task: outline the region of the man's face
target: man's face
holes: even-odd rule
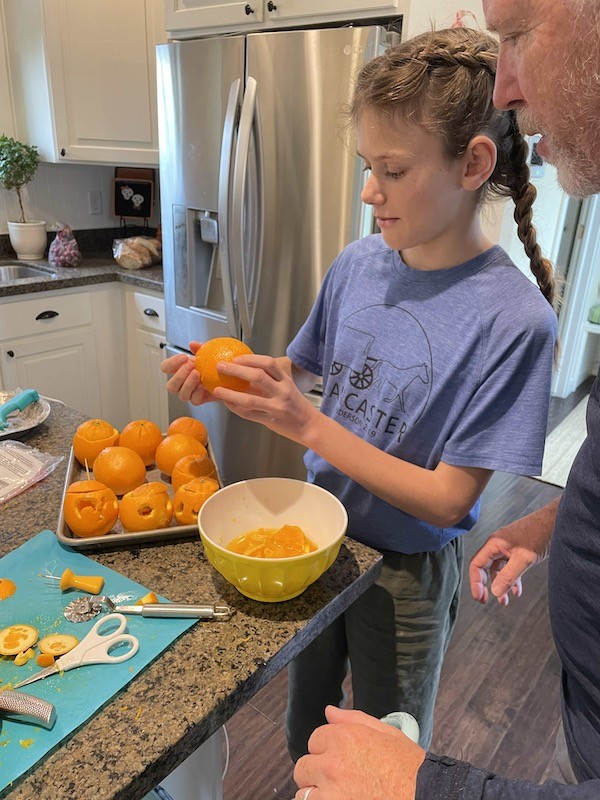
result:
[[[524,134],[541,133],[543,137],[537,147],[539,154],[557,167],[559,182],[570,195],[583,196],[600,192],[600,24],[597,0],[482,0],[488,27],[499,34],[500,48],[494,102],[498,108],[516,108],[520,128]]]

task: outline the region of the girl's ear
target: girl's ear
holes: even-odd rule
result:
[[[470,141],[465,154],[463,158],[464,166],[462,178],[462,184],[464,188],[470,191],[476,191],[486,182],[492,173],[495,167],[497,158],[497,149],[495,143],[487,136],[482,134],[476,136]]]

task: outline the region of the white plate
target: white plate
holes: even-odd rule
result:
[[[35,427],[44,421],[49,415],[51,408],[49,404],[44,398],[40,397],[39,400],[31,404],[21,411],[16,411],[9,415],[7,419],[7,427],[0,430],[0,438],[13,437],[19,434]],[[20,388],[15,390],[6,392],[0,391],[0,404],[4,403],[14,397],[22,391]]]

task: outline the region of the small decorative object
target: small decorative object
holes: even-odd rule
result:
[[[154,203],[154,170],[149,168],[130,168],[116,167],[115,172],[113,197],[114,205],[114,215],[121,217],[122,222],[128,218],[134,218],[147,220],[152,216]]]
[[[82,258],[78,245],[72,230],[67,224],[60,223],[58,227],[55,239],[52,242],[49,249],[48,258],[50,265],[54,267],[76,267],[81,264]]]
[[[8,221],[9,236],[11,244],[19,259],[28,260],[38,260],[43,258],[47,244],[46,225],[45,221],[36,220],[26,221],[23,203],[22,190],[34,177],[40,162],[39,154],[35,146],[28,145],[2,134],[0,138],[0,186],[5,189],[16,191],[20,210],[20,217],[18,221]]]

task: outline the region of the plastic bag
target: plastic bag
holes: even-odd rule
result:
[[[127,269],[139,269],[145,267],[156,265],[161,263],[161,243],[158,238],[142,236],[136,236],[123,239],[115,239],[113,242],[113,255],[118,264]]]
[[[49,455],[15,440],[6,440],[0,443],[0,503],[4,502],[27,489],[44,478],[56,468],[63,458]]]
[[[68,225],[61,223],[57,230],[56,236],[50,246],[48,256],[49,264],[54,267],[76,267],[81,264],[82,258],[78,245],[72,230]]]

